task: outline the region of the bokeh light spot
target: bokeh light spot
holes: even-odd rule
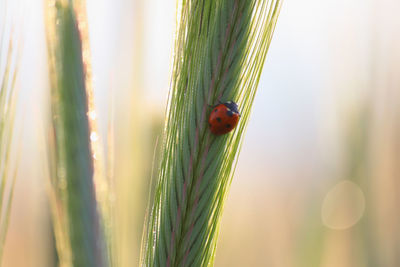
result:
[[[97,114],[96,111],[90,111],[89,114],[90,119],[95,120],[97,118]]]
[[[333,229],[341,230],[349,228],[355,225],[361,218],[365,210],[365,200],[364,193],[358,185],[350,181],[346,180],[335,185],[327,194],[322,204],[321,216],[323,222],[326,227]]]
[[[98,141],[98,134],[97,133],[93,131],[93,133],[92,131],[90,135],[90,139],[93,143],[94,142]]]

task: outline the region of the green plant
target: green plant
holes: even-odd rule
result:
[[[142,264],[146,266],[204,266],[213,264],[221,214],[235,167],[242,139],[249,117],[262,69],[276,24],[282,1],[271,1],[253,0],[249,1],[231,0],[217,0],[187,1],[183,0],[180,6],[171,89],[163,137],[162,152],[152,206],[149,212],[149,219],[142,246]],[[209,105],[228,100],[232,100],[238,103],[241,114],[239,125],[233,133],[218,137],[212,135],[208,130],[207,121],[210,109]]]
[[[48,45],[51,97],[52,130],[49,154],[51,183],[50,190],[50,196],[58,255],[62,266],[105,266],[107,258],[104,229],[99,204],[96,197],[94,176],[96,171],[95,154],[93,143],[97,137],[89,117],[92,98],[90,84],[90,71],[85,53],[87,48],[83,42],[82,25],[78,19],[79,1],[69,1],[57,0],[47,8],[47,41]]]
[[[0,114],[0,266],[2,261],[3,251],[9,223],[15,182],[16,178],[19,156],[14,149],[15,145],[14,138],[15,140],[14,123],[16,109],[18,90],[16,84],[18,73],[19,57],[19,50],[14,48],[14,40],[13,36],[14,32],[7,34],[6,32],[10,27],[6,21],[8,17],[6,13],[7,9],[6,3],[1,2],[0,11],[5,13],[0,24]]]

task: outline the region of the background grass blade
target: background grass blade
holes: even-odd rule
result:
[[[14,122],[16,110],[18,92],[18,88],[16,84],[18,75],[19,57],[20,53],[19,48],[15,49],[14,38],[15,33],[11,28],[9,21],[9,17],[7,5],[7,1],[2,1],[0,5],[2,19],[0,22],[0,265],[2,264],[3,252],[9,223],[12,204],[14,188],[17,172],[19,158],[19,148],[16,150],[14,149],[16,144],[14,140],[16,135],[14,127]]]
[[[53,171],[51,183],[53,214],[57,246],[60,259],[64,261],[63,265],[84,266],[105,266],[106,262],[103,230],[96,198],[94,183],[94,165],[91,144],[94,138],[89,123],[88,113],[92,95],[87,92],[89,75],[83,52],[82,38],[73,1],[59,1],[49,1],[47,10],[47,33],[51,90],[52,133],[54,138],[54,151],[50,151],[50,162]],[[61,232],[68,231],[66,235]]]
[[[17,97],[16,79],[17,77],[17,66],[15,65],[15,51],[13,51],[12,42],[10,41],[7,51],[6,65],[3,73],[1,73],[0,110],[1,114],[0,121],[0,265],[7,232],[11,209],[12,200],[16,176],[18,156],[13,152],[14,121]],[[4,44],[0,44],[1,50]]]
[[[178,25],[171,90],[167,113],[162,152],[158,174],[158,183],[156,187],[144,246],[143,265],[150,266],[205,266],[213,263],[221,214],[234,170],[243,134],[246,127],[262,69],[271,40],[281,5],[281,1],[250,1],[228,0],[204,1],[182,1],[179,12]],[[237,102],[242,116],[239,125],[233,133],[218,137],[211,135],[206,125],[211,105],[230,100]]]

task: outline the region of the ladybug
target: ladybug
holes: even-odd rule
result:
[[[238,109],[238,105],[232,101],[227,101],[229,102],[219,104],[214,107],[209,117],[209,124],[210,130],[213,134],[218,135],[222,135],[230,132],[237,126],[240,115]]]

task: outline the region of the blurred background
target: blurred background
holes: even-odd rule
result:
[[[334,267],[395,267],[400,266],[400,138],[400,4],[399,0],[285,0],[264,68],[237,168],[223,216],[215,266]],[[157,156],[155,144],[163,126],[163,119],[169,87],[175,27],[175,0],[87,0],[91,53],[100,141],[108,159],[107,172],[113,179],[118,257],[122,266],[137,266],[145,211],[147,204],[153,158]],[[55,266],[55,250],[46,191],[47,175],[45,152],[45,124],[48,117],[48,94],[49,88],[43,0],[14,0],[9,2],[6,19],[13,22],[22,42],[18,84],[20,95],[16,124],[21,133],[21,160],[17,180],[9,230],[4,253],[3,266]]]

